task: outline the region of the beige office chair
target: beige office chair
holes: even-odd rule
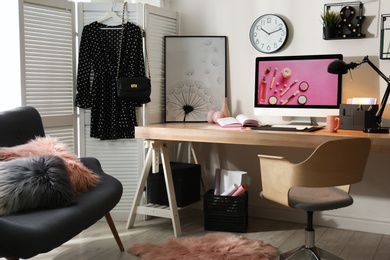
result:
[[[262,184],[263,190],[260,195],[265,198],[289,207],[307,211],[307,226],[305,230],[305,245],[294,249],[280,255],[280,259],[320,259],[322,257],[328,260],[340,258],[322,249],[315,247],[315,238],[313,224],[313,211],[319,211],[330,210],[349,206],[354,202],[349,193],[350,184],[361,182],[370,150],[371,142],[369,138],[352,138],[346,139],[334,140],[322,143],[306,160],[300,163],[294,164],[282,157],[259,155]]]

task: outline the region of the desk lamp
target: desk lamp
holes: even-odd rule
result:
[[[386,76],[369,60],[368,56],[367,56],[359,63],[352,62],[348,64],[341,60],[336,60],[332,62],[328,65],[328,72],[334,74],[345,74],[349,71],[354,69],[364,63],[368,63],[387,83],[387,87],[384,95],[378,109],[377,113],[375,114],[375,118],[376,126],[371,128],[366,128],[362,131],[370,133],[389,133],[389,129],[381,127],[382,120],[382,116],[388,99],[390,92],[390,78]]]

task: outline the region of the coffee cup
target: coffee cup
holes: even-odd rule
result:
[[[339,128],[340,124],[340,120],[338,115],[328,115],[326,119],[326,128],[328,132],[332,133],[336,133]]]

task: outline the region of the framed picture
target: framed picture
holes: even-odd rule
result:
[[[226,36],[167,36],[164,38],[165,44],[165,122],[206,122],[208,111],[213,110],[217,111],[221,109],[226,93]]]

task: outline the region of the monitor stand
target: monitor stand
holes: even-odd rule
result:
[[[306,125],[315,126],[319,126],[319,124],[317,120],[319,118],[315,117],[293,117],[291,120],[290,124],[293,125]]]

